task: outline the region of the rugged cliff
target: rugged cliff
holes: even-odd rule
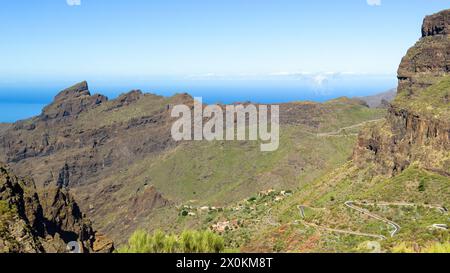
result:
[[[368,108],[364,101],[341,98],[324,103],[304,102],[285,103],[280,105],[280,122],[282,133],[279,150],[273,153],[261,153],[258,143],[249,141],[175,142],[171,136],[171,127],[175,118],[170,117],[173,105],[183,104],[192,107],[193,99],[187,93],[164,97],[133,90],[111,101],[100,95],[92,95],[86,82],[82,82],[60,92],[39,116],[7,125],[0,125],[0,161],[6,162],[18,176],[33,178],[39,190],[57,187],[71,190],[81,208],[101,231],[120,243],[128,239],[128,235],[138,228],[178,228],[178,212],[175,205],[194,202],[200,205],[219,206],[245,198],[267,188],[293,189],[298,186],[300,176],[303,184],[346,161],[351,154],[351,149],[356,133],[367,122],[377,120],[385,114],[384,110]],[[41,196],[43,207],[51,198]]]
[[[143,94],[139,91],[133,91],[123,95],[116,100],[109,102],[107,98],[101,95],[91,95],[86,82],[82,82],[62,91],[55,97],[54,101],[43,110],[41,115],[27,120],[18,122],[3,131],[0,141],[0,159],[11,165],[20,176],[32,175],[38,187],[60,183],[71,187],[92,182],[99,173],[113,172],[119,167],[124,166],[144,155],[158,152],[165,149],[173,144],[170,134],[168,107],[169,101],[161,97]],[[177,101],[177,96],[170,101]]]
[[[375,163],[374,167],[379,174],[394,175],[398,174],[414,163],[427,170],[433,171],[442,175],[450,176],[450,37],[449,29],[450,21],[450,10],[446,10],[439,13],[425,18],[422,29],[423,37],[410,49],[402,60],[398,72],[399,85],[397,96],[390,107],[385,124],[374,126],[360,134],[353,158],[355,163],[360,166],[366,166],[370,162]]]
[[[360,131],[353,153],[352,160],[326,175],[301,188],[296,192],[270,209],[271,213],[251,230],[252,238],[243,249],[250,251],[268,251],[279,250],[291,252],[374,252],[373,245],[379,246],[378,252],[449,252],[445,247],[450,241],[448,209],[450,202],[450,105],[449,97],[450,87],[450,9],[425,18],[423,25],[423,37],[410,49],[402,60],[398,72],[399,85],[396,97],[389,105],[387,116],[383,121],[374,123]]]
[[[83,216],[78,206],[68,191],[59,187],[45,189],[39,196],[31,179],[21,179],[11,173],[7,166],[0,164],[0,252],[23,252],[27,253],[56,252],[68,252],[66,247],[69,242],[78,242],[81,252],[110,252],[114,249],[112,241],[97,233],[93,229],[90,221]]]

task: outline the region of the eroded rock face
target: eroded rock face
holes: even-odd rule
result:
[[[449,158],[450,144],[449,138],[450,126],[448,121],[432,119],[421,116],[407,110],[391,107],[387,119],[385,123],[362,131],[358,138],[358,142],[353,154],[353,159],[356,164],[361,167],[366,167],[368,163],[375,163],[374,167],[377,173],[393,176],[403,171],[413,163],[417,162],[425,169],[436,172],[442,175],[450,176],[450,162]]]
[[[132,204],[131,209],[127,214],[126,218],[127,217],[131,219],[140,215],[140,214],[144,214],[149,212],[156,208],[160,208],[172,205],[170,201],[164,198],[161,193],[159,193],[155,187],[151,186],[145,186],[140,195],[135,196],[130,200]]]
[[[398,88],[398,93],[404,93],[410,96],[412,96],[434,84],[436,79],[450,72],[450,38],[449,34],[444,36],[432,36],[424,37],[419,41],[408,51],[406,56],[402,60],[398,72],[399,85]]]
[[[450,177],[450,120],[439,115],[429,114],[436,110],[448,111],[450,104],[447,98],[450,90],[443,90],[433,102],[424,108],[428,111],[423,111],[423,107],[411,107],[410,101],[423,100],[423,94],[430,96],[436,95],[423,92],[450,74],[450,35],[449,31],[450,15],[450,9],[428,17],[424,20],[423,31],[424,37],[411,48],[401,62],[398,72],[399,83],[397,96],[389,110],[385,124],[367,129],[360,134],[357,145],[354,151],[353,159],[356,164],[362,167],[370,163],[375,163],[374,168],[380,173],[392,176],[399,173],[414,162],[427,169]],[[417,105],[425,105],[428,101],[417,101]]]
[[[118,203],[114,205],[116,211],[115,216],[116,220],[114,222],[110,222],[105,225],[102,230],[106,234],[111,234],[116,235],[115,242],[119,244],[124,243],[128,240],[129,236],[124,236],[124,234],[132,234],[136,229],[137,222],[140,219],[151,219],[152,215],[154,211],[163,208],[173,207],[175,203],[167,199],[152,185],[151,185],[141,187],[135,194],[130,195],[124,207]],[[103,194],[98,195],[98,201],[94,202],[93,209],[98,209],[103,210],[105,201],[104,198],[115,199],[110,197],[109,193],[103,190]],[[116,191],[117,189],[110,187],[108,191]],[[119,209],[122,207],[124,208],[123,210]]]
[[[66,252],[66,244],[72,241],[78,241],[82,247],[83,252],[111,252],[114,248],[112,242],[105,237],[97,234],[93,229],[90,221],[83,216],[78,206],[68,191],[61,188],[46,189],[39,197],[32,181],[20,179],[11,173],[7,166],[0,164],[0,240],[0,252],[15,252],[32,253],[55,252]]]
[[[409,49],[406,55],[402,60],[398,70],[398,76],[399,82],[398,93],[404,93],[411,96],[434,84],[436,79],[450,72],[450,10],[446,10],[439,13],[426,17],[422,26],[423,37],[413,47]]]
[[[55,98],[54,102],[45,108],[40,116],[24,121],[20,121],[5,128],[0,137],[0,160],[10,164],[19,175],[23,176],[32,175],[38,187],[57,184],[64,187],[75,187],[94,181],[99,174],[116,171],[118,167],[123,167],[149,154],[157,153],[175,145],[170,134],[171,122],[169,108],[162,97],[144,94],[139,89],[123,95],[105,105],[108,101],[105,96],[97,95],[91,96],[86,82],[82,82],[60,92]],[[192,98],[177,96],[169,99],[173,104],[181,104]],[[136,111],[136,104],[140,107],[142,113]],[[104,105],[97,113],[96,109]]]
[[[113,106],[108,109],[110,110],[116,108],[118,108],[129,105],[137,101],[143,97],[144,95],[142,91],[140,90],[134,90],[120,96],[114,101]]]
[[[423,26],[422,29],[422,36],[424,37],[429,36],[442,35],[446,35],[450,34],[450,9],[430,16],[427,16],[424,20]]]
[[[107,97],[97,94],[91,96],[89,91],[87,82],[84,81],[62,91],[55,97],[54,102],[45,108],[44,109],[39,119],[45,120],[54,119],[60,119],[68,117],[73,117],[79,114],[84,111],[95,107],[108,100]]]
[[[87,213],[101,231],[110,236],[119,243],[137,228],[150,217],[155,210],[172,205],[170,192],[159,193],[152,185],[151,177],[139,175],[152,161],[172,152],[185,143],[174,141],[171,135],[171,128],[175,119],[170,116],[174,106],[183,104],[193,109],[193,98],[187,94],[179,94],[172,97],[163,97],[134,90],[109,101],[103,100],[99,105],[92,99],[85,83],[81,83],[61,92],[49,106],[43,111],[43,115],[0,128],[0,160],[7,162],[19,176],[32,176],[38,189],[47,189],[57,186],[61,189],[59,198],[66,188],[76,194],[81,210]],[[280,125],[285,126],[304,126],[313,131],[324,130],[323,126],[334,120],[338,121],[340,111],[345,112],[356,107],[367,107],[363,101],[341,98],[328,103],[300,102],[280,104]],[[62,231],[69,229],[79,232],[84,229],[76,222],[70,223],[63,217],[44,209],[46,217],[58,219],[59,226],[70,226]],[[49,202],[53,196],[48,196],[42,201]],[[208,175],[199,178],[207,181]],[[69,211],[73,212],[74,208],[69,207]]]
[[[14,176],[11,176],[5,165],[0,165],[0,252],[25,252],[34,253],[43,252],[44,249],[39,240],[35,239],[37,235],[43,235],[44,227],[41,207],[37,195],[33,192],[26,191],[21,187],[24,183]]]

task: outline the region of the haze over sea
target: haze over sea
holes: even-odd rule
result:
[[[194,96],[202,96],[206,103],[227,103],[249,101],[264,103],[275,103],[303,100],[322,101],[341,96],[362,96],[382,92],[397,85],[396,76],[398,64],[408,48],[421,36],[418,32],[426,15],[448,8],[448,1],[398,0],[393,1],[351,0],[344,1],[270,0],[246,1],[239,0],[211,1],[168,0],[162,1],[68,1],[64,0],[10,1],[4,0],[0,12],[0,31],[2,39],[0,46],[0,122],[10,122],[39,114],[42,107],[52,101],[57,92],[77,82],[87,79],[92,93],[101,93],[112,99],[121,93],[134,89],[169,96],[175,93],[186,92]]]
[[[179,93],[188,93],[193,96],[203,98],[203,102],[208,104],[242,102],[250,101],[257,103],[279,103],[306,100],[320,102],[343,96],[351,97],[360,96],[365,96],[383,92],[395,86],[397,79],[393,76],[337,76],[321,77],[319,82],[311,77],[298,79],[294,78],[234,79],[186,79],[182,80],[170,79],[146,80],[135,80],[131,81],[123,80],[108,81],[104,80],[88,80],[90,90],[92,94],[99,93],[107,96],[112,100],[122,93],[139,88],[144,92],[166,96],[170,96]],[[78,81],[61,81],[54,83],[27,82],[23,83],[8,83],[0,85],[0,122],[13,122],[40,114],[43,107],[51,102],[57,93]]]

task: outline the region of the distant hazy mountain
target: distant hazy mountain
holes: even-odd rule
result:
[[[360,99],[366,102],[369,107],[372,108],[387,108],[388,103],[392,102],[394,99],[397,93],[397,89],[395,88],[388,91],[378,94],[371,96],[361,97],[357,97]]]

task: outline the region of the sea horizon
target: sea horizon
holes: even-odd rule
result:
[[[101,94],[106,96],[110,99],[115,99],[121,94],[134,90],[141,90],[142,92],[169,97],[179,93],[187,93],[194,97],[202,97],[204,103],[209,104],[223,103],[228,104],[239,102],[248,102],[268,104],[286,103],[297,101],[304,101],[323,102],[340,97],[360,97],[378,94],[390,90],[396,86],[396,78],[387,76],[376,78],[359,78],[334,80],[320,85],[305,81],[297,80],[197,80],[183,81],[179,80],[165,81],[108,82],[104,81],[88,81],[91,94]],[[68,81],[52,84],[16,84],[8,86],[0,86],[0,123],[10,123],[29,118],[40,114],[43,107],[49,104],[59,92],[76,83],[76,81]]]

